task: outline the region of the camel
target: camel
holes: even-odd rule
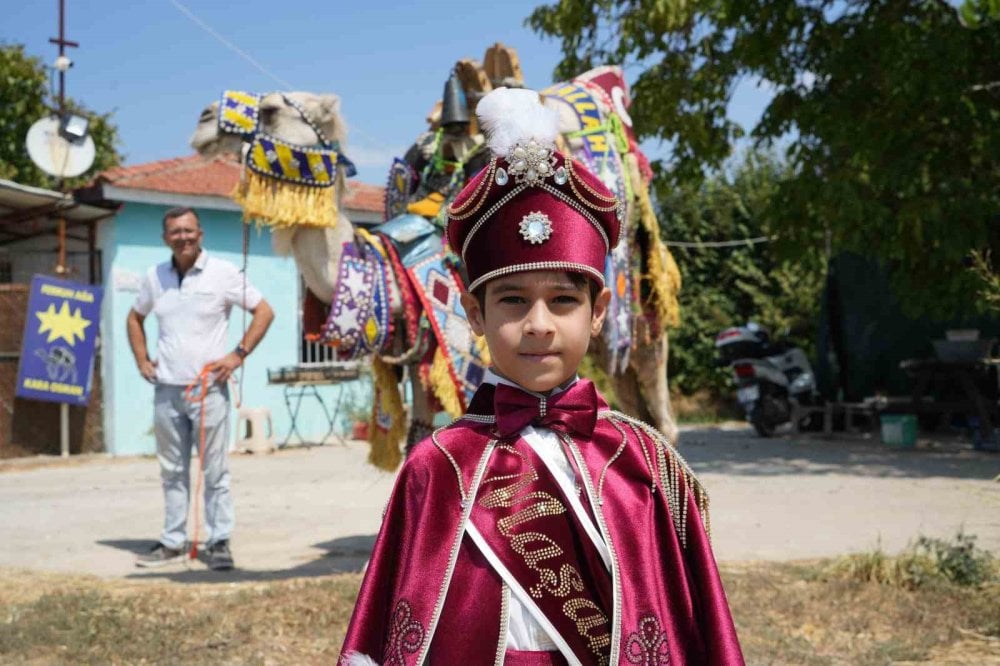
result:
[[[331,301],[340,260],[340,249],[344,243],[353,241],[353,228],[341,204],[346,186],[346,178],[339,172],[335,187],[341,223],[328,227],[274,228],[272,238],[273,247],[280,256],[292,255],[308,289],[325,304]],[[296,110],[287,103],[285,97],[298,103],[327,136],[343,144],[346,140],[347,130],[340,113],[340,99],[332,94],[319,95],[303,92],[271,93],[261,99],[260,114],[262,128],[272,135],[299,145],[310,145],[316,142],[316,134]],[[200,154],[207,157],[225,154],[240,154],[244,144],[240,137],[218,132],[218,102],[214,102],[203,110],[189,144]]]
[[[638,316],[634,342],[627,366],[624,371],[611,377],[615,392],[625,412],[652,424],[675,442],[677,430],[670,412],[666,367],[668,347],[666,331],[650,330],[647,318]],[[343,244],[354,240],[355,231],[340,205],[345,187],[344,176],[340,173],[336,185],[340,216],[335,226],[322,228],[302,226],[273,229],[272,244],[280,255],[292,255],[307,287],[321,301],[329,306],[333,297]],[[347,130],[339,110],[339,99],[336,95],[295,92],[266,94],[260,102],[260,131],[298,145],[311,145],[317,142],[316,134],[299,111],[288,104],[287,99],[293,100],[326,136],[336,138],[342,147],[346,143]],[[203,111],[191,140],[192,147],[204,157],[241,151],[241,138],[220,133],[217,125],[218,107],[217,101]],[[410,373],[413,399],[410,411],[411,427],[408,444],[415,439],[413,424],[429,424],[432,420],[428,391],[414,373]],[[608,349],[599,338],[592,347],[592,355],[605,368]],[[394,306],[390,315],[398,318],[402,313]],[[567,128],[567,133],[580,129],[574,125]]]

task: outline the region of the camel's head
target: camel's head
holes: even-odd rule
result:
[[[346,126],[340,114],[340,99],[332,94],[319,95],[305,92],[269,93],[261,99],[259,107],[259,130],[295,145],[311,146],[319,142],[316,132],[295,106],[297,105],[319,129],[327,140],[343,143],[346,138]],[[242,140],[238,135],[220,133],[218,127],[218,102],[214,102],[203,110],[191,141],[192,147],[201,154],[208,156],[229,152],[239,152]]]
[[[319,95],[305,92],[292,92],[290,93],[270,93],[261,100],[260,109],[260,128],[267,133],[295,145],[312,145],[318,142],[316,133],[295,107],[287,102],[286,98],[300,107],[312,122],[316,124],[328,141],[345,142],[347,132],[345,123],[340,114],[340,98],[332,93]]]
[[[239,154],[242,144],[242,138],[236,135],[219,133],[218,124],[218,114],[219,102],[212,103],[203,110],[199,118],[195,131],[190,140],[190,145],[200,154],[207,157],[223,154]]]

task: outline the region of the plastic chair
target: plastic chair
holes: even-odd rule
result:
[[[241,407],[238,412],[237,432],[246,434],[243,438],[236,441],[235,446],[237,450],[252,453],[266,453],[274,450],[275,442],[271,412],[268,407]]]

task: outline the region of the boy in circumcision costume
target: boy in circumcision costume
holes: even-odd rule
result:
[[[594,175],[556,150],[557,118],[532,91],[499,88],[483,98],[476,110],[496,157],[461,192],[449,209],[448,241],[468,270],[468,290],[461,298],[474,333],[485,336],[493,366],[471,401],[467,414],[415,446],[397,477],[345,640],[339,664],[408,664],[545,666],[559,664],[744,664],[739,643],[707,535],[708,500],[704,489],[665,437],[640,421],[611,410],[591,382],[576,375],[591,338],[599,334],[610,298],[603,276],[605,259],[618,240],[624,207]]]

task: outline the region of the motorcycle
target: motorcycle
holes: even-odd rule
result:
[[[795,405],[817,405],[821,399],[817,391],[815,377],[808,359],[802,349],[785,342],[772,342],[767,330],[753,321],[746,325],[728,328],[718,334],[715,341],[720,366],[731,366],[737,388],[737,399],[746,412],[747,419],[761,437],[771,437],[779,425],[791,421]]]

